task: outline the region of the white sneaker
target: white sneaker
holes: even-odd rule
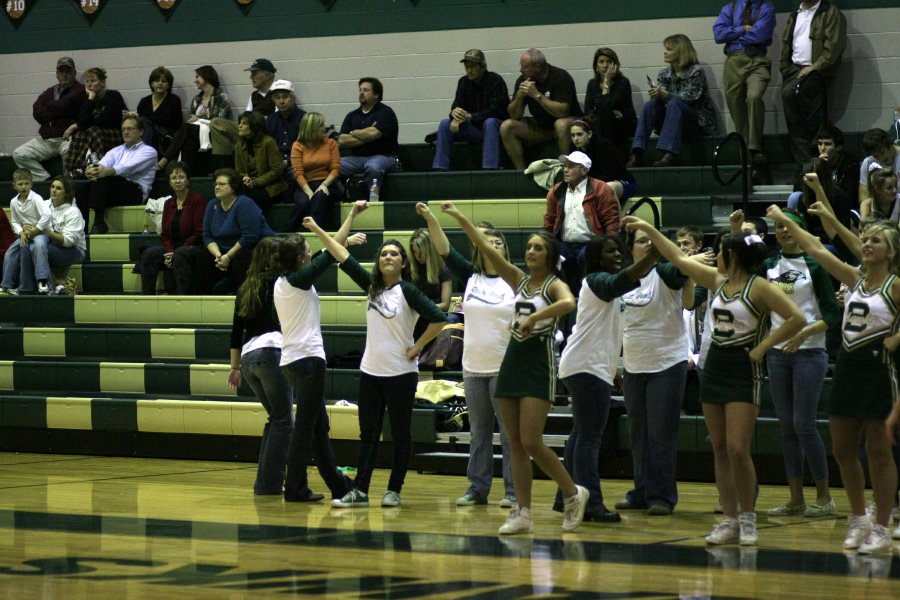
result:
[[[388,490],[383,496],[381,504],[382,507],[396,507],[400,506],[401,502],[399,493],[392,491]]]
[[[752,512],[744,512],[739,514],[739,542],[741,546],[756,546],[758,537],[757,530],[757,523],[756,514]]]
[[[355,489],[351,489],[346,495],[339,499],[333,499],[331,503],[332,507],[339,508],[347,508],[368,507],[369,503],[367,494]]]
[[[856,549],[864,542],[873,529],[872,523],[868,514],[859,516],[851,514],[848,518],[848,532],[843,544],[843,549]]]
[[[733,544],[740,542],[740,528],[737,520],[732,517],[725,516],[722,521],[715,526],[711,532],[705,539],[708,544],[716,545]]]
[[[46,281],[39,281],[37,288],[37,293],[42,295],[46,295],[49,293],[50,289]]]
[[[511,495],[506,495],[499,501],[499,507],[509,509],[513,508],[516,504],[516,500],[515,496]]]
[[[498,533],[501,535],[510,535],[533,532],[533,520],[529,509],[525,508],[514,507],[509,514],[503,525],[499,528]]]
[[[583,520],[584,514],[589,498],[589,491],[582,486],[576,486],[577,490],[576,495],[565,500],[564,511],[563,530],[567,532],[571,532],[576,530]]]
[[[892,552],[893,546],[891,536],[889,530],[882,525],[877,524],[872,527],[872,530],[858,549],[858,554],[879,554]]]

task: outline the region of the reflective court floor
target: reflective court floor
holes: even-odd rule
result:
[[[327,503],[284,504],[279,497],[253,497],[254,464],[25,454],[0,454],[0,600],[12,599],[253,598],[479,599],[750,598],[900,598],[900,558],[896,555],[871,558],[841,552],[847,513],[817,519],[766,517],[764,509],[786,501],[787,488],[763,485],[759,501],[759,547],[706,547],[703,538],[717,518],[711,513],[718,497],[712,484],[682,484],[680,502],[673,516],[649,517],[642,511],[626,511],[620,524],[585,523],[575,534],[561,533],[561,515],[550,510],[554,487],[546,480],[535,481],[535,534],[502,539],[495,535],[507,512],[495,505],[457,508],[454,500],[467,489],[464,477],[409,473],[400,508],[382,509],[378,504],[388,473],[377,470],[371,487],[373,506],[367,509],[331,509]],[[604,492],[609,506],[624,495],[628,481],[604,481]],[[313,468],[309,480],[316,491],[325,489]],[[847,506],[842,490],[834,490],[839,509]]]

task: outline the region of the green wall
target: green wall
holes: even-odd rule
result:
[[[93,23],[89,24],[74,0],[30,0],[36,3],[17,30],[7,18],[0,19],[0,54],[104,48],[308,37],[556,24],[564,23],[636,20],[716,15],[724,2],[720,0],[694,0],[690,2],[672,2],[668,0],[646,0],[635,2],[624,0],[421,0],[415,5],[409,0],[338,0],[328,12],[319,0],[256,0],[247,16],[234,0],[182,0],[167,22],[153,0],[104,0],[105,5]],[[846,9],[900,6],[900,0],[842,0],[836,4]],[[797,7],[799,1],[777,0],[773,3],[780,13]]]

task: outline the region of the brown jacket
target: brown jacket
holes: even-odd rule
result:
[[[256,176],[252,178],[254,188],[265,187],[270,198],[276,197],[288,188],[283,173],[284,172],[281,154],[276,141],[270,136],[264,135],[252,146],[256,169]],[[249,174],[249,158],[247,142],[240,137],[235,146],[235,170],[242,176]]]
[[[812,48],[813,69],[818,71],[827,76],[833,76],[839,65],[847,42],[846,33],[846,18],[837,7],[826,0],[822,0],[812,19],[809,36],[811,40]],[[791,64],[794,28],[798,12],[794,10],[789,17],[782,36],[782,48],[780,70],[784,77]]]
[[[585,195],[582,206],[592,230],[596,235],[615,234],[619,232],[620,220],[618,200],[610,187],[603,181],[588,177]],[[543,229],[559,236],[564,222],[565,197],[567,184],[562,182],[553,187],[547,195],[547,207],[545,212]]]

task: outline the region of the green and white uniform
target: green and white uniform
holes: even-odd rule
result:
[[[751,361],[748,352],[761,341],[767,330],[768,318],[751,300],[750,291],[757,276],[751,275],[742,289],[732,296],[728,296],[725,288],[727,280],[716,291],[710,303],[708,313],[711,325],[711,342],[701,378],[700,403],[726,404],[732,402],[747,402],[759,405],[764,374],[762,364]]]
[[[885,338],[897,332],[900,314],[890,295],[891,287],[897,278],[892,275],[886,278],[882,285],[872,290],[866,290],[863,277],[845,294],[845,306],[842,327],[842,345],[835,364],[832,390],[829,406],[829,415],[873,419],[883,419],[887,417],[898,394],[898,381],[893,355],[885,350],[883,343]]]
[[[515,311],[510,326],[511,337],[499,371],[495,394],[496,398],[510,398],[535,397],[552,402],[555,396],[555,384],[553,340],[557,322],[556,318],[543,319],[535,323],[531,336],[525,338],[519,331],[519,325],[530,315],[550,306],[553,302],[549,295],[549,288],[558,277],[550,275],[538,290],[529,293],[527,286],[531,279],[529,274],[523,278],[516,290]]]

